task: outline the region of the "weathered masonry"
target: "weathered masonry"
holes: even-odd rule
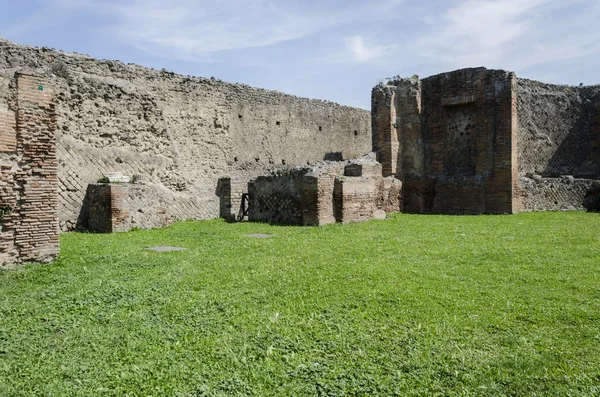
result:
[[[59,254],[58,194],[57,161],[55,131],[56,127],[55,96],[52,88],[44,78],[30,74],[17,73],[5,81],[0,98],[0,213],[1,217],[0,248],[0,267],[20,262],[31,261],[47,262],[53,260]]]
[[[593,206],[600,194],[600,86],[572,87],[552,85],[517,78],[514,73],[474,67],[421,79],[416,77],[405,79],[398,78],[375,87],[372,94],[373,148],[383,166],[384,176],[393,175],[403,182],[403,211],[422,213],[513,213],[525,210],[581,209]]]
[[[236,202],[246,190],[248,181],[277,167],[305,165],[328,158],[354,158],[369,152],[371,147],[371,125],[369,112],[324,101],[300,98],[280,93],[212,79],[190,77],[114,61],[97,60],[88,56],[19,45],[0,39],[0,109],[7,106],[5,93],[15,72],[26,69],[44,76],[54,86],[58,166],[59,222],[62,231],[89,227],[89,208],[88,185],[96,183],[105,173],[119,171],[129,176],[138,175],[141,183],[130,187],[124,200],[131,227],[157,227],[171,221],[214,218],[227,211],[234,213]],[[231,177],[235,203],[223,209],[217,182],[224,176]]]
[[[306,99],[211,79],[196,78],[46,49],[19,46],[0,38],[0,267],[25,261],[50,261],[59,254],[59,230],[85,229],[106,232],[165,226],[180,219],[235,218],[246,200],[249,220],[312,225],[383,218],[385,212],[450,213],[510,213],[535,210],[600,209],[600,86],[580,87],[556,86],[518,78],[513,73],[482,68],[465,69],[426,78],[395,79],[372,89],[372,113],[323,101]],[[135,183],[100,183],[107,174],[130,176]],[[377,157],[363,156],[373,150]]]
[[[281,170],[270,175],[260,176],[249,183],[249,197],[248,220],[254,221],[316,226],[339,222],[357,222],[375,219],[384,219],[387,212],[398,212],[400,208],[400,198],[401,184],[394,178],[383,178],[380,164],[368,155],[357,159],[341,161],[327,161],[312,165]]]

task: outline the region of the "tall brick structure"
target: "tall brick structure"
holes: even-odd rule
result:
[[[566,209],[583,208],[599,179],[598,112],[600,101],[600,87],[564,87],[517,79],[514,73],[481,68],[459,70],[422,79],[416,78],[398,79],[374,87],[372,95],[373,149],[382,165],[384,175],[393,175],[403,181],[403,212],[468,214],[489,213],[512,213],[525,210]]]
[[[0,107],[0,206],[2,213],[0,240],[0,266],[7,266],[14,263],[33,261],[47,262],[53,260],[59,253],[58,190],[56,143],[55,131],[56,127],[55,98],[54,91],[44,78],[23,73],[16,73],[8,85],[4,98],[6,103]]]

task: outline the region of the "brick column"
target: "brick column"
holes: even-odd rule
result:
[[[377,161],[382,164],[383,176],[391,176],[395,175],[397,170],[398,150],[398,137],[396,127],[396,108],[395,104],[396,100],[396,87],[394,86],[380,84],[373,89],[372,96],[372,150],[376,153]]]
[[[0,258],[4,264],[31,261],[47,262],[55,259],[59,252],[58,191],[56,143],[55,132],[56,128],[55,99],[54,92],[45,79],[41,77],[17,72],[15,76],[16,86],[16,121],[13,125],[10,109],[1,108],[2,121],[0,127],[0,151],[14,151],[9,159],[3,158],[1,173],[4,207],[12,213],[5,214],[2,223]]]
[[[131,226],[129,210],[127,206],[127,201],[129,194],[129,185],[125,184],[90,184],[87,189],[88,201],[88,226],[91,231],[102,233],[125,232],[131,230]]]
[[[423,176],[423,159],[421,121],[421,81],[416,77],[399,80],[396,90],[396,98],[395,102],[398,149],[396,152],[397,164],[395,175],[400,179],[407,178],[417,178]]]

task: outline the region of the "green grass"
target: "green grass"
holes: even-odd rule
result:
[[[397,215],[392,220],[322,227],[289,227],[247,223],[229,224],[221,221],[183,222],[166,229],[110,235],[63,234],[60,260],[50,265],[31,265],[0,273],[0,396],[38,395],[315,396],[598,396],[600,392],[600,214],[572,213],[535,213],[507,216],[437,216]],[[144,250],[157,244],[188,247],[189,251],[160,253]],[[263,240],[243,236],[249,233],[271,233],[277,236]]]

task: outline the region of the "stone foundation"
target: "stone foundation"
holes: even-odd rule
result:
[[[257,177],[249,183],[249,207],[248,220],[253,221],[316,226],[339,222],[355,222],[385,218],[385,212],[399,212],[401,200],[401,183],[393,178],[383,178],[381,164],[367,157],[353,160],[324,162],[310,166],[281,170],[270,175]],[[229,199],[224,197],[225,203]]]

